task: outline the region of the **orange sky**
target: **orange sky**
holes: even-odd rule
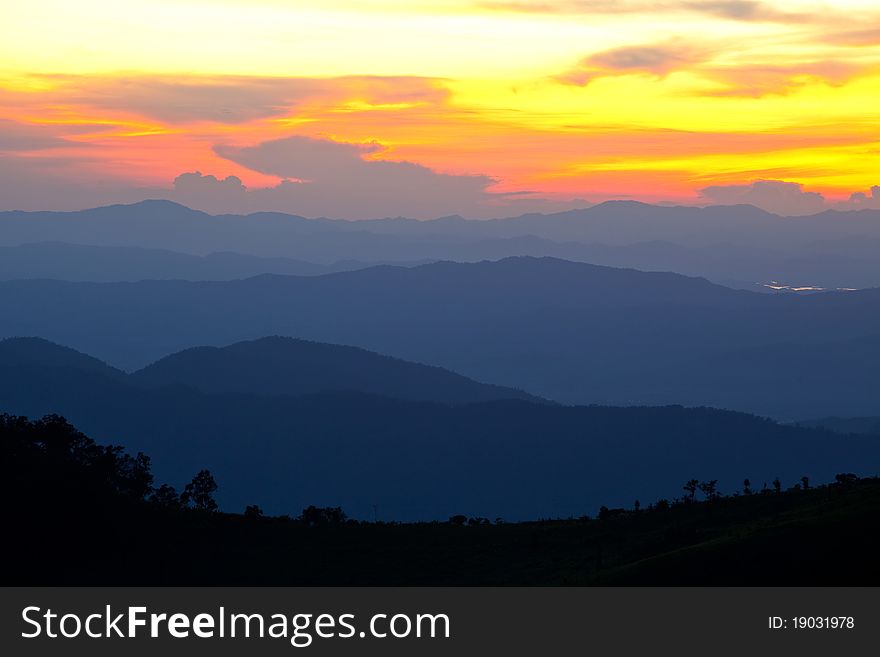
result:
[[[872,206],[871,186],[880,183],[880,27],[880,10],[874,1],[814,2],[564,0],[559,2],[383,1],[182,0],[142,2],[34,0],[5,9],[0,35],[0,208],[68,208],[172,193],[175,177],[186,172],[240,179],[242,190],[229,209],[273,209],[332,216],[361,207],[365,216],[395,213],[427,217],[453,211],[484,217],[619,198],[691,203],[719,201],[704,189],[749,190],[754,181],[771,180],[801,184],[783,189],[806,208],[822,193],[825,205]],[[225,209],[210,179],[183,199],[211,210]],[[418,190],[400,209],[375,197],[393,191],[395,179]],[[287,178],[307,195],[249,194],[275,187]],[[410,162],[420,168],[385,166],[380,162]],[[376,189],[356,190],[362,176]],[[351,189],[351,205],[336,204]]]

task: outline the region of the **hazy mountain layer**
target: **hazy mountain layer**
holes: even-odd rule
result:
[[[0,305],[13,310],[0,316],[0,336],[37,335],[83,350],[126,369],[137,369],[170,353],[194,346],[219,345],[275,334],[360,347],[408,360],[440,366],[478,380],[509,386],[565,403],[714,405],[794,420],[825,415],[876,415],[880,410],[871,380],[880,364],[880,290],[799,295],[770,295],[731,290],[702,280],[671,274],[607,268],[551,259],[518,258],[473,264],[439,263],[411,268],[381,267],[315,277],[265,276],[230,282],[156,281],[112,284],[17,281],[0,283]]]
[[[839,472],[875,474],[880,466],[880,439],[839,435],[825,431],[780,425],[753,416],[710,409],[566,407],[520,401],[501,401],[456,405],[404,401],[354,393],[329,393],[296,397],[234,393],[210,395],[182,386],[146,390],[109,372],[19,364],[0,368],[0,410],[33,416],[59,412],[97,440],[122,444],[131,452],[142,450],[151,455],[157,477],[179,486],[202,468],[209,468],[220,484],[218,500],[233,511],[255,502],[271,513],[296,513],[309,504],[341,507],[356,517],[403,520],[445,518],[457,513],[514,519],[593,514],[600,505],[631,507],[633,501],[682,496],[681,485],[690,478],[717,479],[720,491],[740,490],[746,477],[757,490],[779,476],[787,487],[803,476],[826,482]]]

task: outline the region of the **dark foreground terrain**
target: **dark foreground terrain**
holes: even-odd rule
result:
[[[447,522],[407,524],[369,523],[346,520],[341,510],[308,508],[298,517],[263,517],[256,506],[239,516],[214,510],[212,477],[200,472],[181,494],[153,483],[148,458],[126,456],[121,449],[97,445],[58,416],[34,422],[0,415],[5,551],[1,584],[140,585],[565,585],[585,584],[628,585],[874,585],[879,584],[880,480],[840,474],[833,483],[815,487],[806,482],[784,491],[779,485],[722,497],[713,491],[713,482],[689,482],[680,499],[641,504],[639,509],[599,509],[598,517],[501,524],[478,518],[453,517]]]

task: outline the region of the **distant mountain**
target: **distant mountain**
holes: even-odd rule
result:
[[[814,428],[818,428],[845,434],[860,434],[876,436],[880,436],[880,417],[854,417],[850,418],[834,417],[827,417],[818,419],[795,422],[795,426]]]
[[[880,238],[880,211],[827,212],[804,217],[780,217],[747,205],[698,207],[684,206],[658,206],[632,201],[610,201],[583,209],[546,215],[532,214],[493,220],[467,220],[457,216],[424,221],[401,218],[357,221],[314,219],[278,213],[257,213],[249,215],[211,215],[168,201],[145,201],[130,205],[117,205],[74,212],[0,212],[0,244],[9,245],[46,241],[57,241],[83,244],[150,247],[204,254],[214,251],[234,251],[250,254],[295,257],[290,251],[300,241],[319,236],[354,236],[365,246],[376,237],[397,238],[400,245],[423,243],[435,244],[532,236],[548,240],[623,245],[639,242],[663,241],[688,246],[707,246],[729,243],[767,248],[808,244],[826,240]],[[321,246],[318,240],[309,246]],[[394,244],[388,239],[381,244]]]
[[[251,393],[265,395],[297,395],[333,391],[353,391],[415,401],[433,401],[443,403],[470,403],[502,399],[541,400],[518,390],[479,383],[444,369],[409,362],[357,348],[279,337],[268,337],[262,339],[238,343],[225,347],[196,347],[165,357],[130,376],[130,381],[141,386],[155,388],[172,385],[184,385],[206,393]]]
[[[37,335],[86,351],[127,369],[137,369],[169,353],[195,346],[219,346],[272,334],[360,347],[410,361],[435,364],[480,381],[489,381],[565,403],[713,405],[794,420],[814,415],[875,415],[880,405],[866,386],[858,395],[840,379],[868,383],[876,370],[873,336],[880,336],[880,290],[799,295],[769,295],[729,289],[698,278],[595,266],[547,258],[513,258],[495,262],[464,264],[444,262],[410,268],[384,266],[314,277],[266,276],[231,282],[150,281],[134,283],[69,283],[53,281],[10,281],[0,283],[0,307],[16,310],[0,315],[0,336]]]
[[[0,341],[0,372],[6,372],[14,379],[13,370],[55,371],[64,370],[101,375],[139,387],[156,388],[184,386],[207,393],[241,393],[274,396],[290,395],[294,396],[326,392],[357,392],[408,400],[455,404],[507,399],[547,402],[519,390],[480,383],[441,368],[413,363],[356,348],[280,337],[268,337],[222,347],[197,347],[167,356],[141,370],[128,375],[95,358],[39,338],[11,338]]]
[[[0,247],[0,280],[49,279],[76,281],[112,282],[147,280],[230,280],[270,273],[308,276],[352,270],[384,263],[378,262],[342,261],[324,265],[287,258],[267,258],[229,252],[221,252],[200,256],[161,249],[152,249],[124,246],[96,246],[50,242]]]
[[[749,206],[663,207],[628,201],[614,201],[563,213],[477,221],[452,216],[424,222],[403,218],[360,221],[313,219],[275,213],[212,216],[166,201],[147,201],[131,205],[120,205],[68,213],[48,212],[0,212],[0,247],[22,247],[0,253],[0,278],[58,278],[68,280],[136,280],[148,278],[180,278],[190,280],[223,280],[265,273],[308,275],[357,268],[340,263],[407,263],[442,260],[473,261],[520,256],[547,256],[611,266],[676,272],[752,289],[774,280],[795,286],[848,287],[858,288],[880,286],[880,261],[875,257],[880,240],[880,211],[829,212],[807,217],[779,217]],[[86,261],[89,254],[68,249],[53,255],[47,247],[23,246],[43,242],[147,250],[136,252],[92,252],[95,262]],[[202,261],[186,260],[184,254],[206,256]],[[210,255],[236,253],[235,258]],[[281,260],[252,260],[254,256]]]
[[[632,507],[633,501],[680,497],[682,484],[691,478],[718,479],[720,491],[739,490],[745,477],[757,488],[779,476],[787,487],[807,475],[814,481],[831,481],[836,473],[876,474],[880,465],[880,438],[843,436],[825,431],[787,426],[748,415],[703,408],[662,407],[654,408],[568,407],[511,400],[456,405],[407,401],[355,393],[325,393],[297,397],[238,393],[207,394],[185,386],[150,389],[94,371],[35,367],[0,371],[0,410],[35,417],[48,413],[61,413],[96,440],[124,445],[130,452],[143,451],[151,455],[156,478],[179,487],[201,468],[209,468],[220,485],[218,499],[223,507],[235,511],[255,502],[270,513],[297,513],[307,505],[341,506],[354,517],[405,520],[445,519],[456,513],[516,519],[595,514],[600,505]]]
[[[101,374],[113,378],[122,378],[126,374],[98,359],[75,350],[40,338],[27,337],[0,339],[0,368],[7,369],[62,369]]]

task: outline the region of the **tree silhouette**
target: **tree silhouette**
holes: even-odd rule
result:
[[[707,500],[711,500],[715,499],[718,495],[716,490],[717,484],[717,480],[710,480],[699,484],[699,488]]]
[[[805,490],[809,489],[810,487],[809,481],[809,477],[805,476],[804,475],[801,479],[802,488]]]
[[[171,486],[167,484],[163,484],[157,489],[153,491],[149,498],[150,502],[167,509],[179,509],[182,505],[180,497],[175,489]]]
[[[209,470],[204,469],[197,474],[190,483],[186,485],[183,492],[180,497],[181,503],[185,506],[190,506],[195,509],[203,511],[214,511],[219,507],[213,497],[213,493],[219,488]]]
[[[693,501],[695,497],[696,492],[700,482],[696,479],[691,479],[683,486],[683,490],[687,493],[686,499],[689,501]]]
[[[318,507],[311,505],[304,510],[300,516],[300,520],[309,526],[315,526],[331,524],[340,524],[346,521],[346,514],[342,511],[341,507]]]
[[[751,484],[750,479],[746,478],[743,482],[743,491],[744,495],[751,495],[752,493]]]
[[[782,485],[780,480],[777,476],[772,482],[773,488],[776,493],[780,493],[782,488]]]
[[[244,517],[251,519],[257,519],[262,518],[264,514],[262,509],[257,505],[247,505],[244,511]]]

